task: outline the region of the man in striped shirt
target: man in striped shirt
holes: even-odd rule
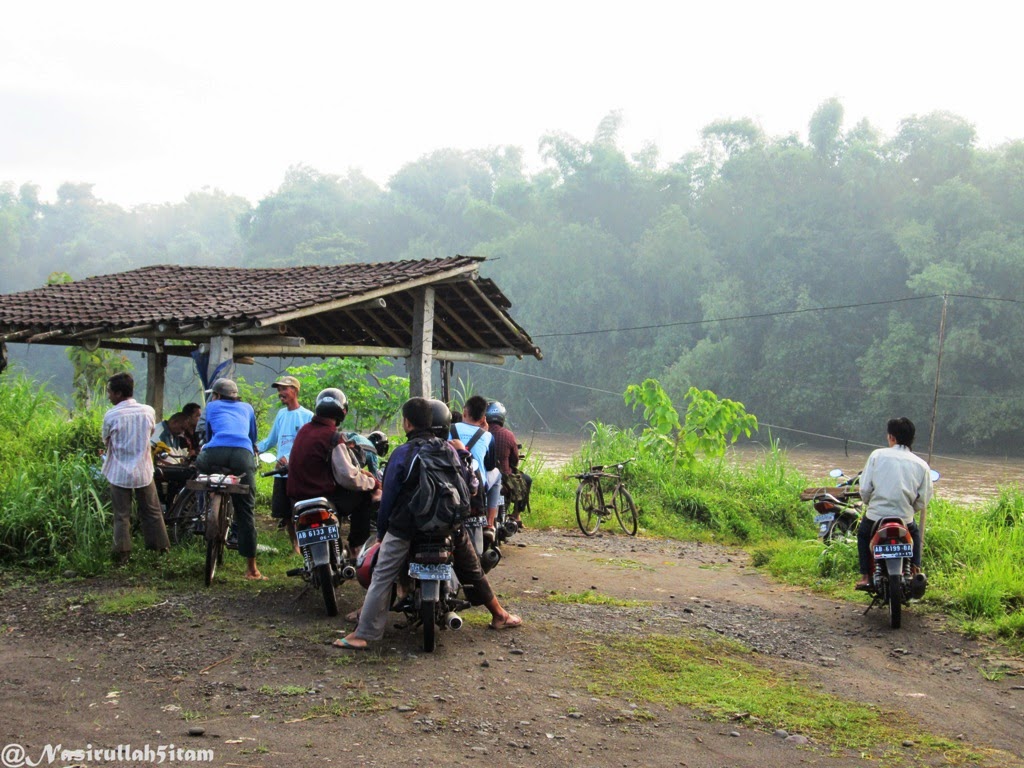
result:
[[[130,373],[118,373],[108,379],[107,395],[113,406],[103,417],[102,437],[106,446],[103,474],[110,484],[113,518],[113,555],[116,563],[122,564],[128,560],[132,547],[130,516],[133,495],[137,504],[146,548],[165,552],[170,548],[155,484],[150,442],[156,424],[154,408],[138,403],[134,398],[134,380]]]

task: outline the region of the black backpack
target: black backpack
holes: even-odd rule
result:
[[[406,503],[413,526],[418,531],[429,534],[447,534],[457,528],[468,515],[470,508],[470,493],[464,478],[462,464],[451,447],[443,439],[432,437],[428,439],[417,439],[420,444],[419,451],[411,463],[407,480],[411,480],[411,491]],[[418,480],[412,479],[418,470]]]

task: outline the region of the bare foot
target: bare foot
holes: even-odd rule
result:
[[[246,572],[244,577],[246,580],[261,581],[270,580],[264,576],[257,570],[252,572]]]

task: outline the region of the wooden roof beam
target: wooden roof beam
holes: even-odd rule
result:
[[[431,275],[404,282],[394,286],[380,288],[356,295],[294,310],[254,321],[258,328],[270,324],[284,322],[298,318],[333,311],[344,307],[361,304],[383,297],[389,297],[396,293],[430,285],[462,275],[476,273],[478,269],[478,263],[473,263]]]
[[[488,346],[483,339],[475,330],[472,326],[463,319],[462,313],[457,311],[442,298],[439,295],[436,299],[437,304],[461,326],[474,340],[480,347],[486,348]]]

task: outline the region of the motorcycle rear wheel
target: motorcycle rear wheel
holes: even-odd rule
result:
[[[888,578],[888,606],[890,621],[890,625],[892,629],[899,629],[901,626],[902,602],[902,595],[901,574],[891,574]]]
[[[856,535],[856,530],[858,522],[856,518],[848,519],[844,517],[840,517],[831,525],[823,538],[824,542],[828,544],[835,540],[839,540]]]
[[[329,562],[315,567],[315,577],[318,581],[324,600],[327,615],[331,617],[338,615],[338,605],[333,578],[333,571]]]
[[[436,601],[430,600],[425,600],[421,602],[420,611],[420,617],[423,629],[423,650],[429,653],[433,652],[435,648],[435,640],[436,628],[435,617]]]

